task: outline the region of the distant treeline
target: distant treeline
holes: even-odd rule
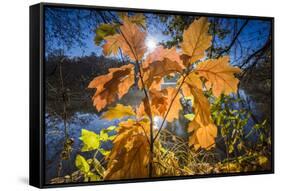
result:
[[[107,73],[109,68],[118,67],[124,64],[116,59],[108,58],[102,56],[98,56],[94,54],[88,56],[80,57],[76,57],[70,58],[66,56],[59,52],[54,52],[56,53],[51,54],[46,57],[45,67],[46,87],[47,113],[54,114],[60,116],[63,108],[62,106],[65,104],[68,112],[83,111],[93,110],[91,99],[91,95],[93,90],[88,89],[87,87],[90,81],[95,77]]]

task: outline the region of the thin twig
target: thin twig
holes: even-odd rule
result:
[[[151,112],[150,100],[149,94],[145,87],[145,85],[143,79],[141,67],[141,63],[139,61],[135,51],[134,50],[131,45],[126,38],[122,31],[120,30],[121,35],[122,35],[129,47],[133,54],[135,58],[136,64],[138,68],[139,72],[139,76],[142,84],[143,90],[145,94],[145,96],[148,102],[149,107],[148,109],[150,110],[149,114],[150,126],[150,149],[149,172],[149,177],[152,177],[153,167],[154,148],[153,129],[153,120]]]
[[[154,141],[156,140],[159,134],[163,127],[167,117],[171,108],[173,104],[173,103],[178,95],[179,91],[180,93],[181,88],[185,81],[185,80],[187,77],[189,73],[190,72],[186,72],[186,74],[185,74],[181,83],[179,87],[178,88],[176,93],[171,101],[171,102],[166,113],[165,114],[164,118],[161,124],[159,129],[156,134],[156,135],[153,140]]]
[[[249,20],[246,20],[241,27],[237,33],[234,37],[232,41],[228,47],[228,48],[225,49],[218,54],[217,58],[218,58],[223,55],[223,54],[229,52],[227,51],[231,51],[230,50],[234,44],[241,33],[246,26],[248,24]]]

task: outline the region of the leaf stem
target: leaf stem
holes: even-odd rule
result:
[[[153,120],[151,112],[151,108],[149,94],[145,87],[141,70],[141,64],[139,61],[135,51],[134,50],[129,42],[126,38],[122,31],[120,29],[120,32],[126,42],[127,43],[135,58],[136,64],[138,68],[139,72],[139,77],[141,81],[143,89],[145,96],[148,101],[149,108],[148,108],[150,112],[149,116],[150,124],[150,141],[149,143],[150,147],[149,164],[149,178],[151,178],[153,173],[153,166],[154,148],[154,141],[153,136],[154,138],[153,131]]]
[[[160,133],[163,127],[167,117],[173,104],[173,103],[178,95],[180,91],[183,84],[184,84],[185,80],[187,77],[189,73],[188,70],[183,77],[183,79],[177,90],[177,91],[174,96],[169,105],[167,112],[166,112],[163,120],[158,131],[157,131],[156,135],[153,140],[153,142],[156,140]]]

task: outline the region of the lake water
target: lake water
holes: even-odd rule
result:
[[[98,114],[94,113],[87,112],[75,112],[67,121],[67,126],[69,137],[73,138],[74,142],[73,147],[73,151],[71,152],[70,159],[63,161],[63,165],[61,175],[66,175],[71,173],[76,170],[75,163],[75,158],[82,146],[82,142],[78,139],[81,135],[81,129],[86,129],[98,133],[104,128],[106,128],[112,125],[117,125],[120,121],[116,119],[110,121],[101,119]],[[57,177],[57,169],[59,164],[60,158],[60,153],[63,149],[63,144],[65,139],[64,128],[64,124],[63,120],[59,117],[53,116],[47,113],[45,117],[46,119],[46,131],[45,136],[46,144],[46,182],[49,182],[50,179]],[[180,118],[179,120],[174,121],[171,126],[169,126],[171,130],[179,136],[186,136],[186,122],[184,118]],[[138,105],[143,93],[132,90],[124,98],[121,102],[124,104]],[[159,126],[162,121],[162,117],[155,117],[154,123]],[[246,127],[244,131],[249,131],[254,123],[251,119]],[[248,98],[243,90],[241,90],[239,95],[244,99]],[[241,106],[237,104],[233,104],[232,107],[238,110]],[[106,149],[110,149],[111,145],[107,144],[102,146]],[[165,123],[164,128],[169,124]]]

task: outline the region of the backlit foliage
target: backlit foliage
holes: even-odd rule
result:
[[[122,24],[116,34],[105,37],[105,42],[103,49],[105,55],[116,54],[119,49],[132,60],[132,64],[125,65],[119,69],[109,69],[109,73],[105,75],[97,77],[89,84],[89,88],[96,88],[97,90],[93,98],[93,102],[98,111],[105,107],[109,104],[123,97],[134,83],[134,64],[139,68],[139,88],[148,92],[146,104],[144,100],[138,108],[139,118],[147,117],[151,119],[155,116],[160,116],[169,122],[179,118],[181,108],[180,97],[179,91],[183,90],[183,95],[192,99],[193,105],[194,118],[188,125],[187,129],[190,134],[188,145],[193,146],[196,150],[200,148],[209,149],[215,146],[215,139],[217,135],[217,128],[212,119],[210,111],[210,104],[204,93],[205,90],[212,90],[213,94],[218,97],[222,94],[228,95],[231,93],[236,93],[239,80],[233,75],[240,72],[240,69],[232,67],[229,63],[229,58],[226,56],[216,59],[209,60],[204,59],[205,51],[211,44],[212,36],[208,34],[209,24],[207,18],[201,18],[195,21],[184,31],[183,35],[182,50],[177,50],[176,48],[166,49],[160,46],[148,55],[144,57],[146,51],[145,40],[147,33],[139,26],[131,21],[125,16]],[[106,172],[105,178],[115,179],[144,177],[148,177],[149,148],[149,144],[153,144],[153,139],[149,141],[150,133],[148,124],[140,125],[141,122],[125,121],[120,123],[116,138],[113,142],[114,145],[110,157],[108,168]],[[103,115],[109,119],[118,118],[135,113],[117,105],[114,112],[112,108]],[[161,83],[166,76],[179,74],[182,76],[178,81],[178,86],[175,88],[169,87],[161,90]]]
[[[109,69],[107,74],[97,76],[89,82],[88,88],[95,90],[92,100],[93,105],[97,111],[102,112],[101,118],[108,120],[119,119],[118,125],[103,129],[99,134],[83,129],[80,138],[83,143],[81,151],[94,153],[94,157],[87,160],[81,155],[77,155],[75,164],[85,181],[110,180],[141,178],[160,176],[178,176],[208,173],[229,172],[241,172],[245,168],[250,168],[247,161],[256,156],[256,168],[268,165],[267,153],[263,150],[256,149],[248,150],[242,149],[246,144],[242,130],[249,119],[249,114],[230,110],[224,106],[227,98],[237,93],[239,81],[236,76],[241,72],[239,68],[231,66],[227,55],[214,59],[209,59],[204,52],[212,45],[212,37],[209,33],[210,24],[205,16],[195,20],[183,31],[182,42],[179,48],[173,47],[168,49],[161,46],[156,47],[152,52],[148,53],[145,41],[147,35],[145,17],[141,14],[137,14],[130,17],[126,14],[119,14],[121,23],[101,24],[96,31],[95,43],[102,46],[104,55],[109,56],[121,53],[130,60],[121,67]],[[235,161],[220,161],[213,164],[205,162],[202,152],[207,153],[216,148],[218,135],[227,141],[227,145],[228,156],[234,153],[244,153]],[[174,135],[163,127],[166,122],[171,123],[183,116],[186,120],[185,129],[188,136],[186,140]],[[126,105],[118,103],[134,86],[145,93],[138,106]],[[169,77],[177,79],[176,86],[162,88],[161,84]],[[182,102],[191,103],[192,112],[185,112]],[[104,150],[101,145],[106,142],[111,142],[113,147],[109,150]],[[160,117],[163,121],[159,125],[154,122],[155,117]],[[262,124],[256,124],[260,132],[265,133],[260,129],[267,123]],[[270,146],[269,140],[263,139],[260,143],[266,142]],[[102,160],[97,160],[97,155],[102,155]],[[231,137],[234,130],[237,137]],[[167,145],[175,144],[175,148]]]

